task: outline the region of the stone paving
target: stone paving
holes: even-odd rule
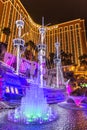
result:
[[[80,110],[66,109],[59,106],[58,105],[57,103],[56,105],[52,105],[53,109],[54,107],[55,109],[58,113],[58,118],[57,120],[46,124],[36,125],[27,125],[17,124],[10,122],[7,120],[7,115],[6,117],[8,110],[2,110],[0,113],[0,130],[87,130],[87,113],[86,109],[85,111]]]

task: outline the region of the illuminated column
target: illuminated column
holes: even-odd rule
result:
[[[24,46],[25,41],[22,39],[21,38],[21,30],[24,26],[24,22],[21,20],[17,20],[16,23],[16,25],[18,29],[18,38],[17,38],[13,40],[14,46],[18,47],[17,48],[17,60],[16,73],[19,74],[20,62],[20,57],[21,57],[20,53],[20,49],[21,45],[23,48]]]
[[[43,66],[45,63],[45,57],[46,49],[46,45],[44,43],[45,34],[46,30],[43,23],[42,22],[42,27],[38,29],[40,30],[39,31],[41,36],[41,43],[37,45],[38,51],[38,56],[39,64],[40,78],[40,84],[42,88],[43,86],[43,73],[44,69],[43,71]],[[45,21],[41,21],[43,22]]]
[[[61,61],[60,57],[59,59],[60,53],[59,51],[60,43],[56,42],[55,44],[56,52],[56,57],[54,58],[54,62],[56,65],[56,72],[57,70],[56,74],[57,82],[56,83],[58,89],[59,87],[59,68]],[[62,79],[61,78],[61,80],[62,80]]]

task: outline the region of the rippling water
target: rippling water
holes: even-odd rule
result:
[[[67,109],[61,107],[56,104],[57,105],[52,105],[58,113],[58,118],[57,120],[46,124],[36,125],[28,125],[16,124],[7,120],[7,115],[8,111],[6,110],[1,111],[0,114],[0,130],[87,130],[87,112],[86,110],[84,111],[79,110]]]

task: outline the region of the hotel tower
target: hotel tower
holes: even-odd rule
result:
[[[17,37],[18,30],[17,30],[15,22],[20,19],[20,14],[22,17],[23,22],[24,20],[25,25],[23,29],[22,30],[22,37],[25,41],[25,43],[31,41],[36,44],[35,45],[39,43],[40,42],[39,40],[40,38],[39,29],[41,25],[38,24],[34,22],[24,7],[20,1],[21,0],[0,0],[0,42],[5,42],[8,44],[7,49],[8,52],[13,53],[14,48],[13,47],[13,39]],[[72,62],[76,64],[80,64],[79,63],[78,57],[82,55],[87,52],[86,38],[85,23],[84,19],[79,19],[81,18],[74,20],[58,24],[47,27],[46,28],[46,35],[45,42],[47,45],[47,57],[48,57],[50,52],[55,52],[55,42],[57,41],[57,37],[60,44],[61,50],[62,50],[67,53],[71,53],[73,55],[72,58]],[[8,34],[8,31],[6,35],[6,33],[3,33],[3,29],[6,30],[6,29],[10,31]],[[35,55],[35,51],[33,48],[33,52]]]

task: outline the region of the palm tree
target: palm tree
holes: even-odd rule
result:
[[[25,45],[26,47],[30,46],[30,50],[35,49],[33,50],[37,50],[36,47],[35,43],[30,40],[31,41],[26,42]]]
[[[56,55],[52,52],[50,52],[49,56],[50,60],[49,58],[50,66],[51,67],[53,67],[54,63],[54,55]]]
[[[61,51],[61,57],[62,65],[65,65],[63,66],[67,65],[71,65],[72,63],[72,59],[71,61],[72,54],[67,52],[66,54],[62,49]]]
[[[30,40],[31,41],[26,42],[25,45],[26,50],[25,51],[25,55],[27,58],[27,60],[30,54],[31,56],[31,52],[33,55],[32,50],[32,49],[35,50],[35,56],[32,56],[35,58],[37,54],[38,50],[37,47],[34,42]],[[27,50],[27,47],[30,46],[30,50]]]
[[[7,44],[9,36],[11,32],[9,27],[4,27],[2,30],[2,31],[6,36],[6,41],[5,41]]]
[[[2,42],[0,42],[0,60],[3,60],[5,53],[7,49],[7,44]]]
[[[87,54],[84,54],[79,57],[80,62],[80,66],[81,65],[87,66]]]

